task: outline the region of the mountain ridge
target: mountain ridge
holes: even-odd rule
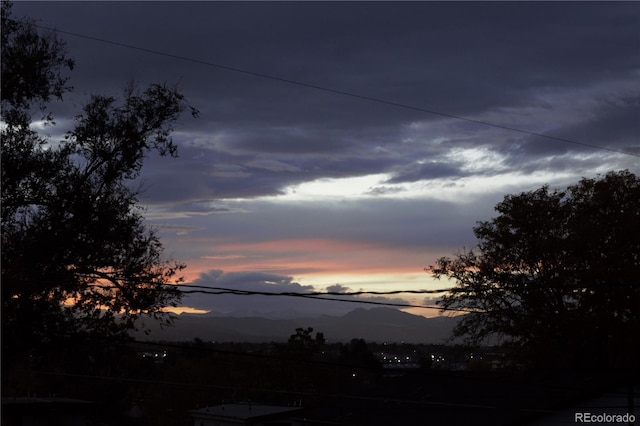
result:
[[[370,309],[358,308],[341,316],[324,315],[311,318],[293,318],[287,319],[244,316],[228,316],[193,314],[180,314],[174,326],[162,328],[154,324],[150,327],[152,333],[145,335],[140,332],[131,333],[133,337],[144,340],[187,341],[197,338],[207,341],[225,341],[246,342],[287,341],[297,328],[313,327],[314,332],[321,332],[329,342],[348,341],[354,338],[359,338],[373,342],[397,342],[433,344],[444,343],[459,320],[455,317],[439,317],[427,318],[384,306]]]

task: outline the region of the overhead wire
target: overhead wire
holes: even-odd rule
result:
[[[416,304],[385,301],[361,299],[356,298],[348,299],[341,298],[336,296],[380,295],[381,296],[387,295],[408,294],[440,294],[452,290],[452,288],[432,290],[409,290],[375,291],[339,292],[311,292],[307,293],[293,292],[274,292],[236,289],[220,287],[213,287],[183,284],[171,285],[171,290],[177,290],[182,294],[234,295],[239,296],[294,297],[312,299],[316,300],[384,306],[403,308],[409,308],[432,309],[442,311],[473,313],[483,313],[485,312],[477,309],[453,308],[447,308],[442,306],[432,305],[422,305]],[[101,284],[90,284],[91,287],[107,289],[116,289],[116,286]],[[146,290],[163,291],[166,289],[158,288]],[[180,287],[196,288],[192,290],[185,290]]]
[[[453,119],[465,121],[477,124],[549,139],[632,156],[640,157],[640,155],[629,152],[540,133],[456,115],[382,99],[295,80],[208,61],[120,42],[36,24],[34,26],[46,30],[108,44],[198,64],[281,82],[359,99],[427,113]],[[335,293],[326,292],[320,293],[287,294],[283,293],[276,294],[270,293],[261,295],[270,296],[276,295],[302,297],[357,303],[384,304],[383,302],[349,300],[323,297],[321,296],[338,296],[372,294],[383,295],[405,293],[437,293],[445,291],[398,291],[397,293],[389,292],[369,292]],[[216,289],[222,294],[257,295],[261,292],[251,292],[243,293],[233,289]],[[180,290],[184,293],[201,293],[216,294],[214,288],[207,288],[203,290]],[[415,307],[428,307],[421,305],[410,305],[392,304],[392,306]]]
[[[179,55],[108,40],[76,33],[35,25],[41,28],[46,29],[69,35],[172,58],[271,80],[358,99],[416,111],[519,133],[611,152],[640,158],[640,154],[582,142],[556,136],[534,132],[489,122],[423,108],[383,99],[331,88],[229,66]],[[370,291],[346,292],[312,292],[308,293],[251,291],[216,287],[209,287],[183,284],[179,286],[189,290],[180,289],[180,293],[187,294],[196,293],[207,294],[254,295],[269,296],[300,297],[312,299],[400,307],[423,308],[464,312],[464,309],[448,309],[438,306],[432,306],[397,303],[358,299],[342,299],[338,297],[370,295],[419,294],[436,294],[446,292],[452,289],[425,290],[399,290],[386,292]],[[498,408],[493,406],[470,405],[464,404],[398,400],[404,403],[410,402],[425,405],[444,405],[456,407],[486,408],[493,409]],[[43,373],[69,377],[73,376],[103,380],[114,380],[114,378],[103,376],[77,375],[62,373]],[[187,385],[185,383],[150,381],[144,381],[148,383],[176,385],[176,384]],[[379,398],[368,398],[348,396],[340,396],[346,398],[368,399],[374,401],[384,401]],[[141,380],[124,378],[124,381]],[[467,310],[467,312],[479,312],[472,310]],[[268,392],[274,390],[261,390]],[[123,380],[122,377],[115,380]]]
[[[140,291],[150,291],[159,292],[176,290],[181,294],[231,295],[240,296],[290,297],[294,297],[326,301],[384,306],[400,308],[411,308],[430,309],[442,311],[474,313],[487,313],[479,309],[451,308],[434,305],[425,305],[376,300],[367,300],[356,296],[385,296],[407,294],[443,294],[455,288],[443,288],[431,290],[424,289],[420,290],[360,291],[341,292],[327,291],[300,292],[248,290],[224,287],[216,287],[179,283],[181,284],[165,284],[161,286],[153,287],[131,288],[131,292]],[[106,290],[122,290],[116,285],[98,282],[89,282],[85,284],[91,288]],[[53,285],[59,285],[57,281],[41,281]],[[137,284],[144,284],[142,281]],[[347,299],[342,297],[352,297]]]
[[[363,291],[365,290],[349,292],[350,291],[338,292],[331,291],[323,292],[311,292],[305,293],[303,294],[313,296],[322,295],[339,295],[343,296],[364,295],[387,295],[407,293],[416,294],[436,294],[450,291],[454,288],[442,288],[444,289],[426,290],[403,290],[381,291]],[[179,287],[184,288],[192,288],[208,290],[215,290],[228,291],[240,293],[246,292],[250,292],[254,294],[261,294],[261,292],[237,289],[233,289],[218,287],[205,286],[189,284],[179,284]],[[277,294],[286,295],[290,294],[292,295],[301,294],[296,292],[288,293],[279,293]],[[274,293],[267,292],[264,294],[269,295]],[[193,292],[198,292],[194,290]]]
[[[451,309],[433,305],[422,305],[407,303],[389,302],[361,299],[345,299],[337,297],[326,297],[329,296],[351,296],[372,295],[383,296],[405,294],[441,294],[452,290],[452,288],[439,289],[433,290],[404,290],[380,291],[330,292],[310,292],[306,293],[292,292],[274,292],[234,289],[202,286],[185,284],[182,284],[178,287],[197,288],[194,290],[184,290],[180,288],[179,291],[184,294],[200,293],[203,294],[225,294],[247,296],[257,295],[266,296],[273,296],[298,297],[311,299],[375,305],[410,308],[435,309],[444,311],[473,312],[477,313],[477,310]]]
[[[106,39],[70,31],[34,24],[37,28],[134,50],[234,72],[335,94],[406,109],[473,123],[542,138],[633,156],[640,157],[640,154],[587,143],[489,122],[414,106],[384,99],[299,81],[204,60]],[[405,303],[397,303],[358,299],[342,299],[337,296],[387,295],[407,293],[414,294],[436,294],[448,291],[452,289],[430,290],[404,290],[385,292],[366,291],[352,292],[322,292],[300,293],[282,292],[276,293],[190,285],[183,284],[179,287],[195,288],[191,290],[179,289],[182,294],[198,293],[205,294],[218,294],[302,297],[311,299],[401,307],[446,310],[464,312],[464,309],[449,309],[439,306],[420,305]],[[466,312],[480,312],[474,309]]]
[[[264,73],[180,55],[97,37],[40,25],[34,24],[38,28],[89,40],[95,41],[121,47],[189,62],[270,80],[326,92],[390,106],[411,110],[472,123],[547,139],[591,148],[640,158],[640,154],[579,141],[504,125],[443,112],[415,106],[371,96],[364,95],[348,91],[328,87]]]

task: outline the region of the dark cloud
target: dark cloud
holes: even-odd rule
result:
[[[326,292],[344,293],[350,290],[349,289],[349,288],[344,286],[340,284],[333,284],[335,285],[328,286],[326,290],[328,291]]]
[[[582,116],[548,130],[545,134],[558,138],[568,139],[574,143],[542,138],[538,136],[530,136],[522,137],[510,146],[505,164],[529,174],[538,170],[573,170],[577,173],[586,173],[590,170],[602,168],[604,156],[617,157],[617,169],[637,167],[637,158],[616,154],[625,152],[636,153],[640,131],[640,110],[635,100],[625,94],[614,98],[592,100],[594,106]],[[594,146],[604,147],[612,151],[594,149]]]
[[[526,107],[539,102],[539,91],[588,90],[592,85],[637,78],[640,57],[637,53],[637,26],[640,14],[635,3],[437,3],[426,2],[332,3],[118,2],[27,2],[15,4],[16,14],[27,13],[56,28],[186,57],[442,112],[475,118],[498,108]],[[78,64],[73,76],[78,102],[92,92],[120,93],[127,80],[137,80],[141,85],[156,81],[178,82],[201,113],[201,118],[187,127],[220,138],[215,163],[265,156],[291,156],[307,162],[325,161],[322,170],[327,177],[335,177],[346,164],[355,173],[369,173],[355,164],[360,157],[381,162],[380,171],[396,165],[410,166],[417,154],[403,147],[399,138],[409,122],[438,122],[442,117],[317,90],[106,43],[64,35]],[[284,176],[250,172],[252,179],[216,178],[200,196],[243,197],[278,193],[285,182],[316,177],[291,174]],[[536,140],[521,146],[531,157],[583,150],[578,145]],[[575,125],[561,129],[554,123],[540,131],[575,139],[592,138]],[[617,130],[629,127],[630,117],[619,116],[621,121],[598,122],[600,131],[615,135]],[[399,172],[395,180],[441,177],[440,173],[431,174],[432,167],[423,167],[414,178]],[[622,144],[613,136],[596,141],[605,146]],[[382,151],[374,149],[385,149],[398,155],[390,165],[388,156],[379,160]],[[455,165],[440,164],[439,171],[455,173]],[[433,147],[423,146],[419,157],[430,157]],[[473,136],[467,142],[475,145],[486,143]],[[445,135],[455,141],[456,133],[451,129]],[[185,182],[201,176],[184,175]],[[480,134],[484,129],[471,125]]]
[[[91,93],[119,94],[130,79],[142,86],[155,82],[177,83],[201,115],[197,120],[182,118],[175,132],[180,158],[148,156],[140,183],[151,222],[162,227],[163,241],[176,257],[201,263],[214,256],[240,256],[217,247],[223,243],[257,243],[297,239],[351,241],[404,253],[424,253],[438,251],[444,254],[475,242],[471,227],[494,214],[493,207],[505,194],[529,190],[546,183],[559,187],[598,173],[626,168],[639,173],[637,157],[531,135],[529,131],[627,152],[640,152],[637,92],[640,63],[638,52],[639,4],[627,2],[15,2],[14,11],[36,17],[43,25],[166,53],[161,55],[61,33],[76,64],[71,81],[77,90],[54,108],[65,130]],[[309,309],[310,313],[329,308],[330,302],[250,296],[191,296],[187,301],[205,309],[239,311],[250,304],[252,310]],[[306,291],[280,267],[283,274],[206,272],[195,282],[206,285]],[[380,179],[353,195],[346,180],[335,180],[335,194],[309,191],[304,200],[288,197],[303,183],[377,175]],[[217,64],[277,77],[279,81],[210,65]],[[283,81],[288,80],[329,88],[332,92]],[[317,272],[317,265],[296,266],[291,269]],[[525,131],[516,131],[483,125],[484,121]],[[344,94],[348,92],[389,102],[378,102]],[[48,129],[57,138],[64,131]],[[170,55],[195,59],[188,62]],[[349,256],[366,256],[354,250]]]
[[[36,15],[59,28],[178,55],[250,70],[451,113],[472,114],[490,107],[526,103],[534,87],[583,87],[603,77],[615,78],[637,68],[640,62],[632,41],[636,36],[638,13],[636,5],[606,4],[491,4],[395,3],[317,4],[275,3],[234,5],[219,2],[163,3],[52,3],[19,4],[15,9]],[[81,77],[94,79],[93,88],[115,82],[115,88],[136,74],[141,79],[179,79],[216,121],[214,110],[223,121],[308,122],[310,116],[325,122],[350,122],[371,124],[371,113],[394,120],[415,116],[407,111],[396,111],[307,89],[138,51],[72,38],[72,47],[89,72]]]

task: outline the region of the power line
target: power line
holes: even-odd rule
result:
[[[237,289],[222,287],[214,287],[186,284],[165,284],[159,287],[134,288],[130,291],[151,291],[156,292],[177,291],[181,294],[196,294],[219,295],[285,297],[295,297],[326,301],[384,306],[402,308],[415,308],[454,312],[479,313],[488,313],[481,309],[447,308],[442,306],[380,301],[374,300],[359,299],[353,296],[371,295],[382,296],[405,294],[443,294],[455,288],[443,288],[432,290],[403,290],[381,291],[328,292],[310,292],[306,293],[292,292],[275,292]],[[88,287],[106,290],[122,290],[113,284],[103,284],[95,282],[87,283]],[[38,282],[59,285],[57,281],[49,281],[42,280]],[[354,297],[349,299],[339,297]],[[185,287],[191,289],[183,289]]]
[[[297,297],[327,301],[332,301],[383,306],[407,308],[433,309],[443,311],[475,313],[482,313],[483,311],[461,308],[446,308],[441,306],[427,305],[421,305],[408,303],[386,302],[362,299],[346,299],[335,297],[325,297],[333,294],[329,292],[303,293],[297,293],[287,292],[277,293],[258,291],[239,291],[235,290],[229,291],[212,290],[214,291],[200,290],[179,290],[183,293],[220,294],[228,294],[246,296],[260,295],[264,296]],[[395,291],[386,293],[388,294],[411,293],[419,291]],[[348,295],[343,293],[332,293],[343,296]],[[362,294],[375,293],[375,292],[359,292]],[[378,294],[385,294],[385,292],[376,292]]]
[[[444,289],[428,290],[403,290],[381,291],[370,291],[338,292],[326,291],[328,292],[312,292],[302,293],[309,296],[330,295],[343,296],[366,295],[391,295],[408,293],[409,294],[436,294],[448,292],[455,288],[442,288]],[[251,290],[232,289],[228,288],[204,286],[189,284],[179,284],[179,288],[192,288],[215,291],[217,290],[223,292],[222,294],[232,293],[241,295],[245,293],[271,295],[297,295],[302,294],[296,292],[283,292],[279,293],[255,291]],[[193,291],[184,291],[187,292],[198,292],[195,290]]]
[[[631,152],[573,140],[546,134],[525,130],[513,127],[470,118],[405,104],[337,89],[327,87],[263,73],[184,56],[106,39],[34,24],[38,28],[86,39],[153,54],[234,72],[249,75],[280,82],[358,99],[430,114],[500,129],[561,142],[632,156],[640,158],[640,154],[636,154]]]
[[[183,284],[178,285],[171,285],[169,289],[178,291],[182,294],[236,295],[237,296],[256,296],[279,297],[295,297],[319,300],[324,301],[334,301],[341,302],[405,308],[433,309],[443,311],[474,313],[485,313],[485,311],[476,309],[454,308],[446,308],[441,306],[429,305],[422,305],[407,303],[389,302],[361,299],[347,299],[336,297],[326,297],[329,296],[348,296],[372,294],[373,295],[390,295],[406,293],[425,294],[443,293],[452,290],[451,288],[447,289],[429,290],[399,290],[383,292],[369,291],[349,292],[345,293],[335,292],[312,292],[308,293],[288,292],[276,292],[245,290],[217,287],[211,287]],[[107,289],[117,289],[114,285],[90,284],[91,287]],[[144,290],[159,291],[165,291],[167,288],[150,288]],[[184,290],[179,288],[181,287],[193,287],[197,288],[193,290]]]
[[[232,291],[216,290],[211,291],[203,290],[179,290],[184,294],[196,293],[205,294],[226,294],[244,296],[254,296],[254,295],[283,297],[296,297],[327,301],[333,301],[349,303],[365,304],[383,306],[413,308],[444,310],[472,312],[478,312],[471,310],[466,311],[463,309],[443,309],[443,307],[430,305],[420,305],[407,303],[387,302],[359,299],[346,299],[335,297],[325,297],[332,294],[319,292],[313,293],[297,293],[287,292],[277,293],[258,291],[244,291],[230,290]],[[396,292],[391,292],[394,294],[405,293],[403,290]],[[335,293],[336,295],[347,296],[347,294]],[[362,292],[363,295],[369,292]],[[384,294],[379,292],[379,294]]]

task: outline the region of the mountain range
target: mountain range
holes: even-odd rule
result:
[[[452,330],[458,321],[456,317],[438,317],[428,318],[403,312],[397,309],[380,307],[370,309],[358,308],[342,316],[331,316],[325,315],[313,318],[271,319],[262,317],[216,316],[196,314],[180,314],[173,327],[152,326],[150,335],[145,335],[140,332],[134,333],[134,337],[146,340],[169,341],[187,341],[199,338],[205,341],[255,342],[286,341],[299,328],[313,327],[315,333],[320,331],[328,342],[349,341],[354,338],[360,338],[370,342],[400,342],[433,344],[444,343],[451,335]]]

